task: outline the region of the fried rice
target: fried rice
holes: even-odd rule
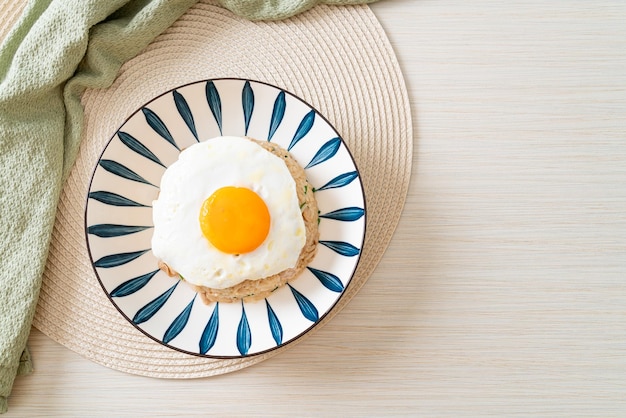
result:
[[[287,150],[274,143],[247,138],[283,160],[295,182],[297,194],[306,231],[306,240],[295,266],[270,276],[255,280],[245,280],[231,287],[220,289],[199,286],[186,282],[196,290],[205,304],[210,304],[214,302],[256,301],[267,297],[273,292],[296,278],[315,257],[319,238],[318,221],[318,209],[313,190],[306,177],[304,170]],[[182,277],[163,261],[158,261],[159,268],[172,277],[178,276],[184,281]]]

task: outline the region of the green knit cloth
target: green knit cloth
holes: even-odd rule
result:
[[[8,398],[16,375],[30,373],[32,365],[26,345],[36,305],[60,192],[72,166],[78,149],[83,117],[80,97],[85,88],[105,88],[112,84],[121,65],[136,55],[198,0],[31,0],[0,48],[0,413],[6,412]],[[367,3],[374,0],[221,0],[221,4],[238,15],[254,20],[286,18],[310,8],[318,3],[335,4]]]

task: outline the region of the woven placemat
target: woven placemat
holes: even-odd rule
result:
[[[276,22],[249,22],[209,1],[202,1],[193,7],[140,55],[123,66],[114,84],[107,89],[87,91],[83,96],[85,127],[78,159],[62,192],[34,325],[52,339],[87,358],[110,368],[136,374],[167,378],[189,378],[216,375],[244,368],[293,347],[294,343],[263,355],[240,359],[211,359],[188,355],[165,347],[148,338],[123,319],[104,294],[89,262],[84,233],[84,210],[91,174],[106,143],[128,116],[152,98],[177,86],[203,79],[233,77],[253,79],[276,85],[299,96],[319,110],[338,130],[352,152],[361,174],[367,201],[367,233],[360,263],[344,297],[307,337],[338,313],[354,296],[371,274],[383,255],[400,217],[409,184],[412,148],[412,124],[407,93],[398,63],[382,28],[368,6],[335,7],[320,6],[288,20]],[[18,9],[8,6],[4,13],[15,15]]]

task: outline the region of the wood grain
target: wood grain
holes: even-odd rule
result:
[[[136,416],[140,415],[369,416],[391,415],[420,416],[626,416],[626,3],[621,1],[432,1],[384,0],[372,6],[394,46],[408,85],[415,125],[414,168],[404,215],[381,264],[354,300],[314,337],[276,357],[236,373],[202,380],[166,381],[128,375],[93,364],[33,330],[30,341],[36,372],[15,382],[8,416]]]

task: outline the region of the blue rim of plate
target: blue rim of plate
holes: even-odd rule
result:
[[[214,78],[184,84],[154,97],[129,116],[107,142],[92,173],[84,213],[85,238],[92,267],[107,298],[124,318],[147,337],[173,350],[204,358],[231,359],[261,355],[293,343],[316,327],[344,296],[359,263],[366,232],[366,212],[365,195],[359,172],[351,152],[337,131],[319,111],[297,96],[279,87],[260,81],[237,78]],[[320,238],[316,257],[300,276],[261,301],[204,304],[191,288],[159,271],[149,246],[152,224],[150,202],[157,197],[161,174],[184,147],[219,135],[248,136],[277,143],[287,149],[305,169],[309,182],[314,188],[320,211]],[[259,95],[262,100],[272,96],[271,106],[259,106]],[[198,88],[204,91],[204,97],[198,97]]]

